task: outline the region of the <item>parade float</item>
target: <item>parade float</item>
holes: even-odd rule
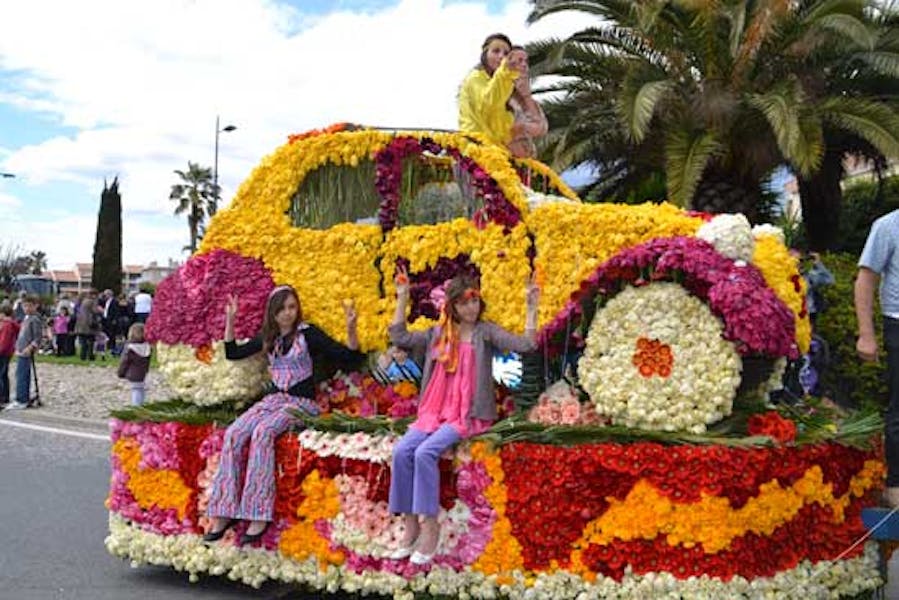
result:
[[[861,508],[875,503],[885,474],[873,416],[845,414],[810,402],[774,405],[767,400],[788,361],[807,351],[811,332],[805,308],[805,284],[777,228],[751,225],[740,215],[699,216],[668,205],[583,204],[551,169],[533,160],[520,160],[474,136],[443,132],[374,130],[340,125],[291,137],[252,172],[228,208],[215,215],[195,256],[159,286],[147,332],[158,348],[160,368],[177,397],[165,403],[117,411],[113,417],[108,550],[136,565],[166,565],[190,575],[222,575],[256,587],[272,579],[322,590],[382,594],[405,598],[447,595],[465,598],[835,598],[859,596],[881,585],[876,545],[862,543]],[[217,465],[225,427],[243,407],[260,397],[266,374],[264,357],[228,362],[223,357],[224,302],[229,293],[239,296],[237,338],[254,336],[261,324],[266,296],[277,283],[297,288],[305,316],[336,339],[345,339],[342,303],[355,302],[361,349],[374,353],[387,348],[387,328],[395,307],[394,274],[398,264],[407,267],[413,295],[408,327],[418,329],[434,324],[444,282],[463,271],[481,279],[486,318],[519,333],[525,326],[525,281],[533,274],[541,288],[538,353],[523,358],[521,381],[498,392],[501,421],[441,460],[441,540],[435,560],[423,567],[387,558],[402,537],[401,520],[387,512],[391,449],[414,415],[417,390],[412,382],[383,383],[368,373],[320,373],[317,398],[323,414],[278,439],[275,521],[258,544],[238,546],[240,527],[215,544],[205,544],[207,489]]]

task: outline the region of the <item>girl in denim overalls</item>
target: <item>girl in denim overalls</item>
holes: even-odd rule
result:
[[[212,541],[220,539],[229,527],[241,519],[250,522],[241,538],[241,544],[259,541],[273,517],[275,492],[274,449],[276,437],[300,421],[285,409],[296,409],[315,416],[320,411],[314,401],[313,359],[321,359],[346,371],[356,370],[366,357],[357,351],[356,314],[351,304],[344,304],[347,330],[348,347],[336,342],[315,326],[303,322],[299,298],[291,286],[279,286],[271,292],[266,307],[262,333],[246,344],[238,345],[234,342],[234,322],[238,304],[235,296],[230,296],[226,309],[225,349],[227,359],[241,359],[263,351],[267,352],[271,378],[267,395],[234,421],[226,430],[218,469],[211,484],[207,514],[214,520],[203,540]]]

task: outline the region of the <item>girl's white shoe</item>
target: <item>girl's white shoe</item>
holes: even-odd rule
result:
[[[413,547],[399,547],[386,556],[392,560],[401,560],[409,557],[414,554]]]
[[[410,563],[421,566],[430,563],[433,558],[434,554],[424,554],[418,551],[416,551],[411,554]]]

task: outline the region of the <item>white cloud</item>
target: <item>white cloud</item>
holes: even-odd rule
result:
[[[531,3],[511,0],[497,15],[478,2],[443,4],[438,0],[404,0],[385,10],[308,16],[280,4],[262,0],[166,0],[138,3],[115,0],[86,0],[54,3],[7,2],[0,25],[0,65],[8,81],[0,87],[0,102],[39,113],[50,121],[76,129],[77,133],[10,150],[0,166],[33,183],[70,181],[83,187],[89,216],[75,216],[92,233],[102,179],[119,175],[126,221],[142,247],[157,249],[165,256],[176,255],[186,240],[186,225],[172,217],[170,226],[143,227],[129,213],[172,215],[169,188],[176,179],[172,171],[192,161],[212,166],[215,114],[239,129],[220,135],[219,176],[226,200],[263,156],[284,142],[288,134],[343,121],[387,126],[453,128],[456,123],[455,96],[460,81],[477,60],[481,41],[489,32],[504,31],[518,43],[567,33],[584,26],[584,15],[562,13],[528,28],[525,22]],[[93,235],[83,233],[64,256],[87,260],[93,248]],[[65,231],[65,221],[47,220],[36,231],[51,237]],[[126,263],[147,253],[126,249]]]

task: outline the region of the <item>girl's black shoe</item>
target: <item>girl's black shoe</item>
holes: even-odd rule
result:
[[[245,533],[240,537],[240,545],[244,545],[251,544],[260,540],[263,536],[267,530],[269,523],[267,523],[262,530],[255,534],[251,534]]]
[[[220,531],[211,531],[205,534],[202,538],[204,542],[213,542],[217,541],[223,537],[229,528],[230,529],[237,521],[231,518]]]

